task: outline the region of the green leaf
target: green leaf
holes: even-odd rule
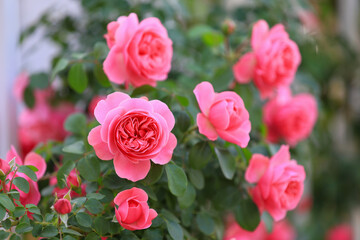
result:
[[[85,208],[91,212],[91,213],[96,214],[101,213],[104,209],[103,205],[97,200],[92,198],[88,200],[85,204]]]
[[[155,90],[157,89],[149,85],[144,85],[135,89],[134,90],[131,95],[131,97],[140,97],[145,95],[151,92],[157,91]]]
[[[227,90],[230,84],[234,79],[233,72],[231,66],[227,65],[221,67],[216,70],[212,79],[214,80],[211,82],[216,92],[217,91],[222,91]]]
[[[189,106],[189,102],[188,98],[184,97],[185,96],[176,95],[176,98],[181,105],[185,107]]]
[[[160,229],[147,229],[144,233],[143,239],[150,240],[156,240],[163,239],[163,235]]]
[[[105,196],[105,195],[98,193],[89,193],[89,195],[88,193],[86,197],[89,198],[87,199],[93,198],[97,200],[100,200],[104,198]]]
[[[38,208],[39,207],[33,204],[26,204],[26,206],[25,206],[29,212],[41,215],[40,209]]]
[[[92,223],[92,219],[91,219],[90,215],[86,214],[88,213],[81,212],[76,214],[76,219],[79,224],[84,227],[91,227]]]
[[[64,152],[73,154],[82,155],[85,151],[84,142],[82,141],[79,141],[75,142],[71,144],[66,146],[62,149],[63,151]]]
[[[101,240],[100,236],[98,236],[95,232],[91,232],[93,233],[89,233],[86,237],[85,240]]]
[[[104,87],[110,87],[111,85],[111,84],[108,78],[104,72],[103,68],[101,64],[96,64],[93,71],[96,78],[100,84]]]
[[[101,236],[102,236],[109,232],[109,225],[107,220],[103,216],[99,216],[95,218],[93,226],[98,234]]]
[[[219,148],[215,147],[215,152],[220,164],[221,169],[226,179],[232,179],[235,173],[236,168],[236,164],[235,157],[231,155],[231,154],[228,149],[223,148]]]
[[[19,217],[25,214],[26,211],[24,207],[15,207],[15,211],[13,212],[14,216],[15,217]]]
[[[204,34],[203,33],[202,39],[204,43],[208,46],[213,47],[217,46],[223,43],[224,41],[224,36],[221,32],[215,31],[211,31],[213,32],[208,32]]]
[[[35,173],[32,168],[26,165],[22,165],[18,167],[18,172],[24,173],[26,175],[32,180],[35,181],[37,181],[37,177]]]
[[[80,63],[76,63],[69,69],[68,80],[69,86],[78,93],[82,93],[87,87],[88,83],[88,79],[83,65]]]
[[[187,188],[185,192],[185,194],[180,197],[178,197],[179,204],[181,208],[186,208],[190,207],[193,203],[196,197],[196,191],[194,187],[193,187],[191,183],[188,183]]]
[[[265,224],[267,232],[270,233],[273,231],[273,227],[274,223],[273,219],[270,214],[266,211],[264,211],[261,216],[261,219]]]
[[[16,233],[21,234],[32,231],[33,229],[33,227],[28,223],[21,223],[17,225],[15,229]]]
[[[188,184],[186,175],[182,168],[172,163],[165,165],[165,168],[168,180],[168,184],[170,191],[173,195],[178,196],[178,197],[184,195],[185,192]]]
[[[164,218],[170,221],[172,221],[178,223],[181,221],[171,212],[165,209],[161,209],[161,213]]]
[[[3,228],[8,229],[10,229],[12,225],[11,222],[11,221],[8,217],[7,219],[1,222],[3,227]]]
[[[69,62],[67,59],[60,59],[56,64],[51,74],[51,81],[53,81],[56,76],[59,72],[63,70],[68,66]]]
[[[21,237],[17,235],[15,234],[16,233],[12,234],[9,240],[21,240]]]
[[[66,182],[65,175],[69,175],[70,172],[73,168],[74,170],[75,165],[74,161],[69,160],[65,162],[64,163],[60,168],[57,173],[57,183],[60,188],[62,188],[66,187]]]
[[[78,239],[69,235],[67,235],[62,239],[65,240],[76,240]],[[72,229],[72,231],[73,231],[73,230]],[[81,236],[82,236],[82,235],[81,234]]]
[[[145,179],[141,181],[147,185],[151,185],[157,182],[161,177],[163,173],[164,167],[163,165],[162,165],[151,163],[151,167],[149,172]]]
[[[109,51],[108,46],[103,42],[96,42],[94,46],[94,54],[96,59],[104,59],[107,55]]]
[[[190,118],[186,112],[184,111],[175,111],[174,114],[176,121],[176,126],[178,126],[181,131],[184,132],[189,128],[190,124]]]
[[[6,209],[12,212],[15,211],[15,206],[14,204],[6,194],[2,193],[0,195],[0,204]]]
[[[239,203],[235,209],[235,218],[239,225],[245,230],[249,231],[253,231],[256,229],[260,222],[260,214],[258,208],[252,200],[252,199],[248,198],[246,199],[240,199]]]
[[[64,228],[62,229],[63,233],[69,234],[77,236],[82,236],[82,234],[76,231],[69,228]]]
[[[191,168],[197,169],[201,169],[205,167],[208,163],[212,157],[212,151],[208,143],[209,142],[199,142],[193,146],[190,151],[189,156],[189,163]]]
[[[6,210],[1,204],[0,206],[0,222],[3,218],[4,220],[4,218],[6,214]]]
[[[99,178],[100,172],[100,164],[96,157],[94,156],[87,156],[81,159],[80,159],[77,165],[77,168],[80,174],[85,180],[90,181],[95,181]]]
[[[40,236],[41,237],[53,237],[58,235],[58,230],[55,226],[49,225],[45,227],[44,228],[41,233]]]
[[[7,239],[10,234],[9,232],[6,232],[2,230],[0,230],[0,239]]]
[[[65,120],[64,126],[65,130],[66,130],[72,133],[81,135],[85,135],[86,131],[87,119],[85,115],[81,113],[76,113],[71,115]]]
[[[212,219],[210,215],[204,212],[200,213],[196,216],[196,222],[201,232],[202,232],[207,235],[209,235],[213,233],[215,228],[215,224],[213,219]]]
[[[210,26],[202,24],[198,24],[200,25],[196,25],[190,28],[187,34],[190,39],[193,39],[202,37],[204,34],[213,32],[214,31]]]
[[[34,237],[38,237],[40,234],[42,230],[42,225],[40,224],[33,224],[33,227],[32,234]]]
[[[181,227],[178,223],[171,221],[166,220],[166,223],[168,231],[171,237],[175,240],[182,240],[184,237],[183,231]]]
[[[30,86],[27,86],[24,91],[24,101],[27,107],[31,109],[32,108],[35,106],[35,98],[33,90]]]
[[[17,177],[13,179],[13,184],[18,187],[18,189],[26,193],[28,193],[30,188],[29,184],[27,180],[21,177]]]
[[[200,190],[204,188],[205,182],[204,177],[201,171],[200,170],[190,169],[189,168],[188,173],[190,182],[194,185],[194,187]]]
[[[30,76],[30,86],[34,89],[46,89],[49,85],[49,78],[47,74],[45,73],[38,73]]]

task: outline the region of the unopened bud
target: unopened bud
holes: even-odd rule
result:
[[[236,25],[234,21],[230,19],[226,19],[223,23],[222,26],[222,30],[225,35],[230,35],[235,31]]]

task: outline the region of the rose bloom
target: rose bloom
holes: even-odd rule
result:
[[[276,88],[283,86],[289,86],[294,77],[301,60],[301,56],[297,45],[289,37],[282,24],[278,24],[270,29],[267,23],[263,20],[260,20],[254,25],[251,39],[252,52],[246,54],[233,66],[233,70],[235,78],[239,83],[248,83],[252,77],[254,83],[259,90],[260,94],[263,99],[272,96]]]
[[[25,155],[33,149],[37,144],[41,143],[45,143],[50,140],[61,141],[65,138],[68,134],[63,127],[65,121],[68,116],[76,111],[74,105],[70,103],[62,103],[55,107],[51,107],[48,103],[44,102],[38,102],[33,109],[26,109],[20,114],[19,121],[19,125],[18,136],[20,143],[22,154]]]
[[[33,152],[28,153],[23,162],[12,145],[11,148],[8,152],[5,160],[0,159],[1,164],[0,169],[6,174],[10,169],[9,162],[15,157],[15,163],[19,165],[31,165],[39,169],[35,174],[39,180],[44,174],[46,170],[46,163],[44,159],[39,155]],[[24,173],[16,172],[14,177],[14,172],[10,172],[7,177],[9,180],[16,177],[21,177],[27,180],[29,184],[29,191],[30,192],[26,193],[20,190],[13,184],[11,189],[15,189],[19,191],[20,198],[19,200],[21,204],[25,206],[27,204],[33,204],[37,205],[41,198],[37,183],[31,179],[26,175]],[[9,191],[10,189],[10,182],[4,187]]]
[[[234,92],[228,91],[219,93],[215,93],[212,85],[208,82],[202,82],[195,87],[194,92],[201,111],[197,116],[197,124],[199,128],[199,132],[204,135],[209,139],[213,141],[219,137],[227,141],[238,145],[242,147],[246,147],[250,139],[249,135],[251,128],[251,124],[249,120],[249,114],[244,105],[242,98]]]
[[[144,190],[134,187],[132,188],[118,193],[113,202],[118,206],[115,209],[115,215],[120,225],[126,229],[133,231],[134,230],[146,229],[152,224],[152,220],[157,217],[157,213],[154,209],[150,209],[147,202],[148,200],[148,196]]]
[[[263,121],[267,128],[267,140],[273,143],[277,143],[283,138],[288,145],[295,146],[300,141],[306,139],[311,133],[316,122],[318,114],[316,100],[312,95],[304,93],[305,94],[299,94],[293,97],[288,93],[284,92],[277,95],[277,97],[267,102],[263,109]]]
[[[249,190],[253,200],[259,208],[260,212],[266,209],[276,222],[282,219],[286,216],[286,212],[295,208],[299,202],[303,192],[304,186],[304,182],[306,175],[303,166],[297,164],[296,160],[290,160],[290,154],[288,146],[283,145],[275,155],[270,159],[267,157],[260,154],[253,154],[248,167],[245,173],[245,179],[250,183],[257,183],[257,185]]]
[[[70,201],[67,199],[64,198],[57,200],[54,205],[54,210],[58,213],[64,215],[62,214],[67,214],[71,212],[72,208]]]
[[[172,154],[177,142],[175,135],[170,132],[173,128],[175,123],[174,117],[167,105],[160,101],[156,100],[148,101],[142,98],[130,98],[127,94],[116,92],[107,96],[106,100],[101,100],[95,108],[95,116],[97,120],[101,125],[96,127],[91,130],[88,136],[89,144],[93,146],[98,157],[103,160],[114,160],[115,171],[119,177],[128,179],[132,181],[137,181],[145,178],[150,169],[150,159],[157,164],[166,164],[171,160]]]
[[[338,225],[330,229],[326,234],[326,240],[351,240],[356,239],[353,237],[352,228],[349,224],[340,224],[342,225]]]
[[[110,51],[104,62],[104,71],[110,81],[119,84],[130,84],[136,87],[147,85],[156,86],[156,81],[161,81],[166,79],[171,67],[171,61],[173,53],[172,42],[168,35],[167,31],[158,19],[154,17],[147,18],[139,23],[138,17],[135,13],[131,13],[128,17],[122,16],[115,22],[111,22],[108,26],[108,32],[105,37],[110,48]]]
[[[296,233],[294,229],[290,224],[290,223],[285,220],[279,222],[275,222],[271,233],[268,233],[266,229],[265,224],[261,221],[259,225],[253,232],[242,229],[240,225],[236,222],[233,216],[229,216],[226,226],[224,235],[223,240],[292,240],[296,239]]]

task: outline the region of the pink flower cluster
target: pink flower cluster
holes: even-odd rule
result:
[[[139,23],[138,17],[135,13],[131,13],[128,17],[124,16],[119,17],[116,21],[110,22],[107,27],[108,33],[104,36],[110,49],[110,51],[104,62],[104,70],[110,81],[119,84],[132,85],[135,87],[146,85],[156,86],[156,81],[161,81],[166,79],[171,67],[171,61],[173,53],[172,42],[168,35],[167,31],[158,19],[153,17],[147,18]]]

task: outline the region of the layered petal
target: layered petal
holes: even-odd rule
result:
[[[216,130],[209,120],[207,118],[203,113],[198,113],[197,116],[197,123],[199,130],[200,133],[204,135],[209,139],[213,141],[217,139],[218,135]]]
[[[249,182],[250,183],[254,183],[258,182],[263,175],[267,169],[269,164],[269,158],[266,157],[260,154],[254,154],[250,160],[250,162],[245,174],[245,180]]]
[[[162,149],[160,152],[156,157],[152,158],[152,160],[154,163],[163,165],[167,163],[171,160],[173,153],[174,150],[177,144],[177,140],[174,134],[170,133],[167,144]]]
[[[38,170],[36,173],[38,179],[39,179],[44,176],[47,166],[45,161],[44,158],[40,156],[40,155],[33,152],[31,152],[25,157],[24,164],[25,165],[31,165],[37,168]]]
[[[201,112],[202,112],[206,115],[204,116],[208,116],[209,110],[211,106],[213,103],[215,97],[215,93],[212,85],[208,82],[202,82],[196,86],[193,92],[194,92],[196,98],[200,108]]]
[[[88,139],[89,144],[92,145],[98,157],[103,160],[109,160],[113,159],[114,155],[110,151],[107,143],[102,141],[101,134],[101,126],[98,126],[94,128],[89,132]]]
[[[127,95],[127,94],[119,92],[115,92],[113,93],[108,95],[105,100],[100,100],[95,108],[94,113],[95,116],[98,122],[102,125],[105,120],[106,116],[108,113],[108,112],[117,107],[124,101],[131,98]]]
[[[253,78],[256,64],[256,58],[254,53],[253,52],[249,52],[242,56],[238,61],[233,67],[233,73],[237,82],[242,84],[249,83],[251,80]]]
[[[144,179],[148,173],[150,169],[150,164],[151,166],[150,160],[137,161],[139,162],[135,163],[124,155],[120,153],[114,157],[114,164],[115,170],[118,176],[122,178],[125,178],[131,181],[135,182],[139,180]]]

